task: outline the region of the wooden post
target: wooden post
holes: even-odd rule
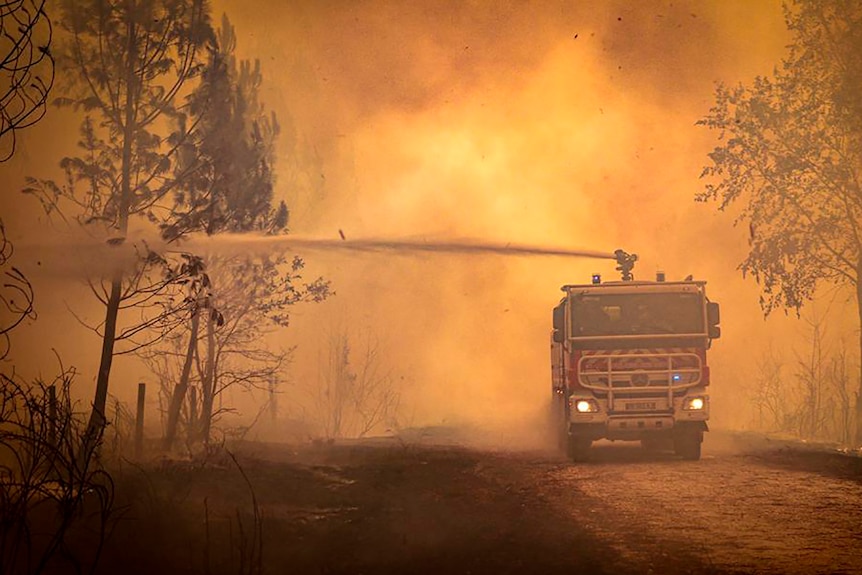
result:
[[[269,384],[270,408],[270,414],[272,423],[277,424],[278,412],[277,398],[275,390],[276,386],[275,378],[274,374],[270,377]]]
[[[193,443],[198,436],[198,414],[197,389],[194,387],[189,387],[189,400],[190,404],[189,409],[188,438],[189,442]]]
[[[143,427],[144,419],[145,397],[146,384],[142,382],[138,385],[137,405],[135,427],[134,451],[136,459],[140,459],[142,454],[143,442]]]

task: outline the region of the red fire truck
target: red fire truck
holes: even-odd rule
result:
[[[706,356],[711,342],[720,336],[718,304],[707,299],[705,280],[666,281],[661,271],[654,281],[635,281],[632,271],[637,256],[618,249],[615,254],[623,281],[603,282],[597,273],[590,284],[561,286],[566,295],[554,309],[551,348],[553,416],[561,445],[574,461],[585,459],[593,441],[601,439],[618,440],[638,440],[648,449],[671,448],[684,459],[700,459],[703,433],[708,430],[710,375]]]

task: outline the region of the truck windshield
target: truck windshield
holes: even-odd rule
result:
[[[664,293],[618,294],[589,294],[577,295],[572,298],[572,337],[619,335],[700,334],[704,333],[703,303],[702,295],[695,293]]]

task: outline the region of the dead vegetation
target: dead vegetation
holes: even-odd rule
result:
[[[830,442],[848,446],[854,442],[855,416],[854,403],[858,401],[858,383],[852,375],[854,371],[853,360],[843,339],[830,338],[826,321],[820,316],[811,314],[805,318],[804,348],[784,352],[771,347],[761,354],[757,362],[757,373],[747,392],[753,407],[753,423],[755,428],[762,431],[784,433],[807,440]]]
[[[319,362],[319,379],[311,390],[311,417],[325,439],[330,440],[348,437],[364,437],[373,431],[396,427],[399,414],[400,394],[395,375],[384,363],[380,340],[368,332],[361,338],[341,328],[330,333],[324,355]]]
[[[0,515],[0,572],[11,575],[59,572],[66,569],[87,573],[96,565],[109,535],[114,515],[114,485],[110,474],[105,471],[95,452],[87,449],[83,440],[86,427],[84,414],[77,410],[68,393],[76,371],[61,365],[59,374],[51,381],[24,382],[13,374],[0,376]]]

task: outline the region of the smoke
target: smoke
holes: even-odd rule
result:
[[[314,381],[327,326],[337,324],[386,340],[389,367],[403,376],[407,424],[470,423],[506,428],[510,436],[533,428],[549,396],[548,346],[551,310],[563,284],[587,281],[592,272],[615,276],[608,252],[619,247],[639,254],[636,277],[651,277],[659,268],[674,280],[690,273],[709,282],[710,296],[723,304],[724,337],[711,354],[713,365],[738,364],[752,342],[767,332],[759,318],[755,287],[741,281],[735,268],[745,251],[745,240],[732,226],[732,217],[692,201],[713,135],[694,124],[711,106],[715,81],[734,83],[770,72],[781,56],[786,41],[780,2],[470,2],[427,0],[421,2],[259,1],[252,8],[231,0],[213,2],[216,16],[224,9],[236,26],[238,55],[262,60],[262,102],[277,114],[283,129],[278,145],[277,194],[289,203],[292,235],[285,239],[216,238],[197,244],[212,250],[267,249],[273,244],[306,257],[306,275],[331,278],[336,295],[322,305],[297,307],[279,344],[296,344],[295,382]],[[722,392],[717,382],[713,393],[734,397],[739,387]],[[723,379],[720,366],[712,379]]]
[[[309,272],[330,277],[337,295],[323,305],[295,310],[289,341],[298,344],[296,380],[313,379],[323,327],[339,322],[386,339],[391,366],[405,375],[405,400],[416,424],[463,422],[532,429],[549,395],[548,344],[551,308],[559,300],[561,284],[586,282],[593,271],[613,280],[613,264],[599,259],[535,258],[511,249],[506,257],[455,246],[459,237],[493,247],[534,246],[552,251],[573,246],[601,254],[618,247],[640,254],[635,276],[650,277],[660,269],[673,279],[690,274],[710,281],[711,297],[723,303],[727,335],[712,354],[717,365],[745,323],[759,320],[755,289],[740,280],[734,268],[746,246],[728,218],[692,201],[713,136],[694,124],[710,108],[715,81],[739,82],[770,71],[781,55],[785,41],[780,2],[592,2],[492,3],[437,1],[406,3],[371,1],[269,3],[257,11],[225,9],[236,25],[240,52],[263,60],[264,100],[287,126],[279,152],[278,189],[291,207],[292,249],[306,256]],[[302,245],[306,236],[319,243]]]
[[[46,278],[52,280],[84,282],[88,280],[110,279],[118,272],[129,273],[134,271],[151,250],[160,251],[166,247],[156,231],[132,233],[125,237],[87,229],[83,227],[71,226],[61,232],[57,229],[34,236],[24,236],[14,243],[16,261],[22,263],[34,279]]]

